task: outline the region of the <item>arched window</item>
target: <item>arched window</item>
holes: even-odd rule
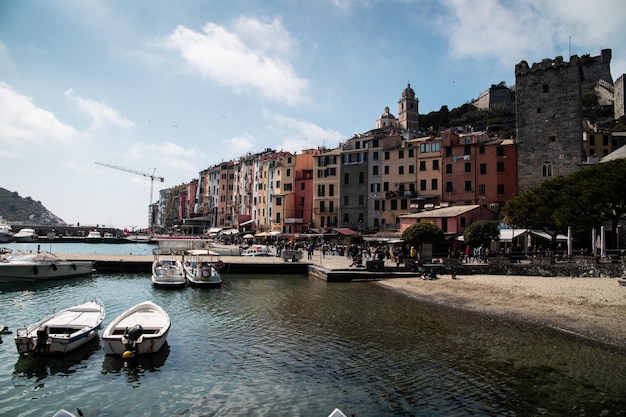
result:
[[[542,177],[552,177],[552,163],[549,161],[545,161],[542,165]]]

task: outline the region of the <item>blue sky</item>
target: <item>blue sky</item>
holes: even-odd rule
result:
[[[150,189],[150,178],[94,164],[99,161],[166,178],[154,186],[154,200],[160,189],[188,182],[201,170],[225,160],[269,148],[294,152],[318,146],[334,147],[354,134],[374,128],[376,119],[387,105],[397,116],[397,102],[408,81],[417,94],[422,115],[443,107],[455,108],[476,98],[487,88],[502,81],[514,86],[514,66],[523,59],[531,63],[561,55],[598,55],[603,48],[613,49],[612,70],[613,79],[626,72],[626,51],[623,27],[626,11],[622,0],[385,0],[236,0],[222,1],[196,0],[167,1],[155,0],[0,0],[0,186],[37,200],[68,223],[146,227]]]

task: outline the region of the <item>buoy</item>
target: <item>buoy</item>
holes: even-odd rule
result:
[[[127,359],[131,358],[132,356],[132,352],[127,350],[128,351],[124,351],[122,355],[122,358]]]

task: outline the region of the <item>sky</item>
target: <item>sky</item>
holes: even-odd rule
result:
[[[396,117],[402,92],[409,82],[419,100],[420,115],[439,110],[444,105],[451,109],[472,101],[493,84],[515,85],[514,65],[525,59],[529,64],[549,58],[600,54],[601,49],[612,49],[611,69],[614,80],[626,72],[626,36],[623,31],[626,7],[620,0],[285,0],[132,0],[0,0],[0,187],[37,201],[69,224],[114,226],[122,229],[147,227],[151,192],[156,202],[158,191],[197,179],[199,171],[225,161],[269,148],[296,153],[321,146],[333,148],[354,135],[374,128],[386,105]],[[100,161],[123,169],[112,168],[95,163]],[[151,182],[150,175],[165,178]]]

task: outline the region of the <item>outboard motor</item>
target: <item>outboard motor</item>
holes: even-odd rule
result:
[[[124,333],[122,337],[122,341],[125,345],[125,350],[123,354],[123,358],[132,358],[138,353],[139,349],[138,345],[142,342],[143,328],[141,325],[137,324],[131,328],[126,328]]]
[[[37,337],[34,351],[38,354],[47,354],[49,347],[49,331],[47,326],[38,329],[36,333]]]

